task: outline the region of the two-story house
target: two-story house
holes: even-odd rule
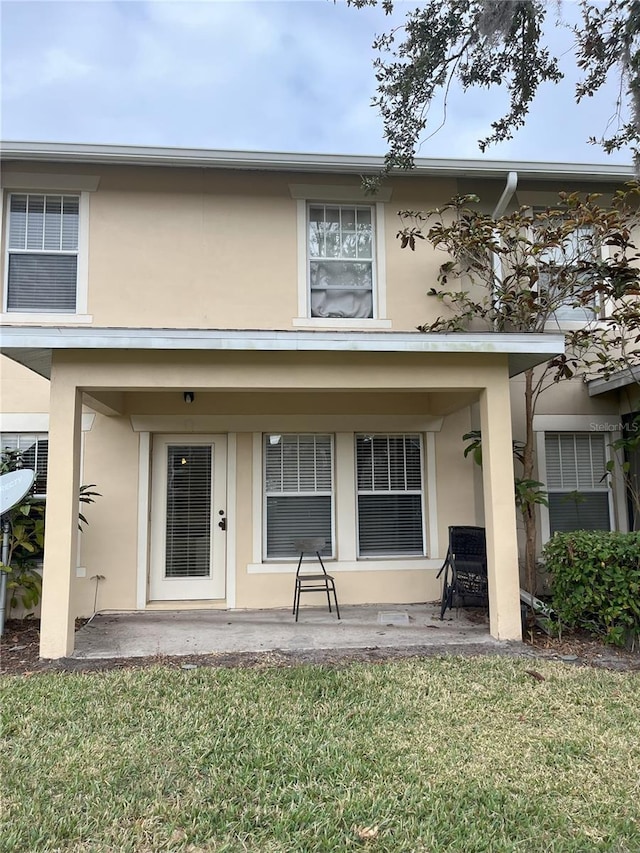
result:
[[[27,449],[40,472],[38,489],[48,495],[40,651],[44,657],[61,657],[72,651],[74,618],[91,614],[98,574],[101,610],[290,607],[299,536],[320,536],[343,603],[417,602],[438,599],[449,524],[483,524],[487,531],[491,634],[503,639],[520,638],[518,554],[511,443],[521,419],[517,393],[509,393],[522,371],[563,350],[563,335],[422,334],[415,329],[438,309],[425,298],[443,258],[432,251],[402,252],[396,239],[398,209],[426,209],[473,190],[491,212],[517,205],[555,203],[559,189],[598,189],[606,193],[632,176],[631,168],[422,159],[412,172],[392,177],[373,198],[362,193],[361,175],[379,169],[379,158],[6,142],[2,147],[2,445]],[[580,382],[549,395],[538,423],[541,457],[558,466],[556,492],[578,487],[592,495],[598,523],[625,528],[625,494],[599,481],[608,443],[619,427],[619,407],[615,388],[593,397]],[[78,487],[93,482],[103,495],[89,511],[89,528],[78,534]],[[482,428],[484,461],[482,472],[463,456],[462,434]],[[544,536],[553,528],[554,504],[542,513]]]

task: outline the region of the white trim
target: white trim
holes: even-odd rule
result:
[[[171,435],[158,433],[153,435],[152,448],[152,471],[150,491],[151,516],[149,546],[149,597],[151,601],[181,600],[226,601],[227,557],[227,532],[219,529],[218,522],[227,515],[227,434],[187,436],[181,434]],[[165,538],[167,512],[168,477],[167,450],[172,444],[179,445],[187,443],[191,446],[211,447],[211,489],[210,502],[211,516],[209,554],[210,573],[206,576],[184,576],[168,578],[165,574],[166,559]]]
[[[392,560],[401,559],[398,555],[391,552],[386,555],[364,555],[360,553],[359,524],[359,513],[358,498],[360,494],[368,496],[397,495],[420,495],[421,510],[423,555],[407,555],[406,559],[423,558],[428,557],[429,550],[426,505],[426,481],[425,476],[426,454],[425,432],[412,433],[408,430],[401,430],[397,435],[407,436],[417,434],[420,448],[420,469],[421,483],[419,489],[378,489],[373,482],[370,489],[359,491],[358,484],[357,453],[356,444],[358,435],[363,433],[353,433],[354,455],[353,477],[354,481],[354,506],[356,549],[357,560],[362,561],[383,559]],[[388,437],[395,433],[383,433],[380,435]]]
[[[556,432],[560,431],[579,432],[611,432],[620,428],[621,418],[620,414],[611,414],[575,415],[535,415],[533,419],[533,430],[537,432],[544,432],[549,431]]]
[[[307,249],[307,206],[305,200],[298,200],[296,205],[297,241],[297,269],[298,291],[298,318],[309,318],[309,305],[308,282],[306,253]],[[295,319],[293,324],[296,325]]]
[[[0,323],[13,324],[31,324],[59,326],[61,323],[66,325],[86,323],[88,324],[93,322],[93,315],[69,313],[36,313],[6,312],[0,314]]]
[[[230,432],[227,436],[227,475],[226,508],[226,605],[230,610],[236,607],[236,559],[237,527],[236,517],[237,507],[237,435]]]
[[[293,327],[308,328],[323,328],[364,330],[369,329],[392,329],[392,321],[388,320],[368,318],[364,319],[322,318],[301,317],[293,318],[292,323]]]
[[[254,563],[260,564],[262,560],[263,538],[263,504],[262,500],[263,482],[262,449],[262,432],[254,431],[252,437],[252,515],[253,519],[252,542],[252,554]]]
[[[381,202],[376,202],[375,207],[375,252],[374,283],[376,289],[374,303],[374,310],[376,321],[382,323],[387,316],[386,258],[385,229],[385,208]]]
[[[419,557],[393,558],[361,558],[357,561],[333,560],[323,557],[323,561],[331,565],[331,573],[379,571],[422,571],[427,570],[438,571],[442,563],[442,558],[427,558]],[[280,561],[279,562],[253,563],[247,566],[247,574],[295,574],[297,566],[297,559],[286,562]]]
[[[536,455],[538,480],[544,484],[545,493],[547,490],[546,449],[545,432],[541,430],[536,433]],[[540,533],[541,543],[543,547],[550,538],[550,518],[548,506],[539,503],[540,529]]]
[[[384,158],[380,156],[238,151],[160,147],[24,141],[8,141],[0,144],[3,160],[16,159],[32,162],[82,162],[172,166],[181,167],[255,169],[309,172],[308,171],[357,174],[364,172],[377,172],[384,167]],[[636,177],[633,165],[588,164],[490,160],[417,158],[413,169],[394,171],[394,178],[411,178],[416,174],[440,175],[450,177],[504,177],[508,171],[518,171],[522,178],[534,177],[540,180],[563,180],[569,178],[579,178],[590,181],[626,181]]]
[[[294,433],[309,432],[309,416],[302,414],[284,415],[274,414],[237,415],[130,415],[132,430],[189,434],[227,431],[238,432],[287,432]],[[440,432],[444,417],[418,414],[350,414],[313,414],[313,433],[325,433],[369,431],[374,430],[382,432]]]
[[[92,192],[97,190],[100,182],[100,176],[59,174],[51,173],[3,171],[0,177],[0,184],[4,189],[29,191],[36,190],[66,192]]]
[[[20,432],[25,433],[30,433],[34,432],[49,433],[49,413],[0,413],[0,432],[5,433],[16,433]],[[95,413],[84,413],[81,417],[81,428],[84,433],[92,429],[95,419]]]
[[[150,485],[151,463],[151,432],[141,432],[139,436],[138,465],[138,509],[137,532],[137,568],[136,591],[136,608],[140,610],[145,609],[148,598],[149,556],[150,532]]]
[[[335,433],[335,520],[336,538],[334,550],[337,559],[341,562],[357,562],[357,497],[356,492],[355,431],[341,431]]]
[[[293,196],[296,200],[298,301],[298,317],[292,319],[292,325],[297,328],[338,329],[366,330],[371,329],[392,329],[392,322],[386,318],[386,276],[384,265],[386,263],[384,221],[385,211],[384,204],[367,195],[361,190],[358,198],[345,194],[343,190],[352,190],[348,187],[289,185]],[[373,217],[372,239],[373,243],[372,268],[372,303],[373,317],[361,319],[339,318],[311,318],[308,246],[308,217],[309,203],[349,203],[350,201],[371,209]],[[325,190],[329,191],[329,196],[324,195]],[[390,191],[383,196],[390,195]]]
[[[317,488],[313,491],[302,492],[298,490],[286,491],[278,490],[268,493],[266,489],[266,464],[265,439],[269,432],[264,430],[261,436],[261,458],[260,462],[261,478],[261,493],[262,533],[261,550],[263,562],[275,562],[281,558],[270,558],[267,554],[268,532],[267,525],[268,521],[267,504],[270,497],[298,497],[311,494],[323,497],[330,496],[331,554],[326,556],[326,560],[335,560],[337,554],[335,517],[336,511],[336,473],[335,450],[335,434],[331,432],[311,431],[308,428],[291,433],[282,431],[282,435],[287,435],[299,438],[303,436],[313,436],[315,440],[320,436],[329,438],[331,454],[331,481],[330,488]],[[285,464],[283,456],[281,465]],[[283,483],[280,489],[284,489]]]
[[[425,498],[427,506],[427,555],[432,556],[439,553],[438,514],[437,491],[436,458],[436,449],[435,432],[430,431],[425,434],[425,455],[424,464],[426,469]]]
[[[595,378],[587,382],[589,396],[596,396],[600,394],[618,389],[640,381],[640,370],[636,367],[629,367],[615,373],[608,378]]]
[[[88,296],[89,228],[89,213],[90,193],[86,191],[77,191],[72,194],[78,198],[78,224],[77,247],[73,252],[60,250],[51,252],[63,256],[76,256],[76,276],[75,309],[70,312],[12,312],[8,310],[9,284],[9,259],[11,253],[17,254],[9,245],[9,233],[8,228],[5,238],[3,261],[4,266],[2,312],[0,316],[0,321],[4,323],[48,324],[91,323],[94,318],[87,314]],[[9,221],[10,213],[10,195],[20,193],[16,191],[7,195],[6,209],[2,207],[3,229]],[[51,190],[43,188],[36,184],[33,189],[27,191],[26,195],[37,195],[40,191],[44,196],[53,195]],[[21,254],[29,254],[29,250],[23,250]]]
[[[289,190],[292,198],[298,200],[324,202],[363,202],[371,204],[373,202],[390,202],[393,190],[389,187],[379,187],[375,193],[370,194],[365,191],[360,183],[355,185],[289,184]]]
[[[605,433],[604,442],[605,457],[608,461],[612,456],[611,446],[612,435],[619,436],[619,432],[609,428],[607,420],[600,421],[596,418],[589,418],[589,423],[599,422],[607,427],[596,431],[588,426],[567,426],[567,418],[571,418],[574,424],[582,419],[583,423],[589,416],[544,415],[534,417],[534,423],[539,424],[538,418],[547,419],[551,425],[547,426],[543,429],[537,426],[533,426],[536,433],[536,456],[538,480],[543,483],[546,494],[550,492],[559,493],[560,489],[549,489],[547,482],[546,453],[546,432],[592,433],[600,434]],[[617,474],[613,476],[613,484],[607,488],[609,511],[610,530],[626,530],[628,526],[626,511],[626,497],[623,486],[622,497],[622,503],[620,503],[620,478]],[[540,539],[543,547],[551,538],[549,507],[543,504],[539,504],[540,532]],[[599,490],[587,490],[591,493],[603,493],[604,489]],[[560,426],[553,426],[554,423],[565,424]],[[614,489],[616,493],[616,500],[614,504]],[[620,512],[616,512],[616,506],[620,508]],[[598,416],[602,418],[607,416]]]
[[[609,499],[609,528],[612,530],[619,530],[625,532],[627,525],[624,525],[624,531],[620,524],[620,514],[616,511],[618,506],[622,506],[617,502],[617,493],[616,484],[619,478],[615,469],[609,476],[607,492]],[[607,462],[613,459],[613,449],[610,444],[613,441],[614,433],[610,432],[605,436],[604,443],[604,455]],[[614,435],[620,436],[620,432],[617,430]]]
[[[89,215],[90,193],[85,191],[80,193],[78,233],[77,266],[76,299],[76,308],[75,313],[80,316],[87,316],[88,296],[88,274],[89,252]]]
[[[612,530],[617,530],[621,532],[628,532],[629,527],[628,523],[627,500],[625,485],[618,466],[616,463],[610,476],[609,487],[610,522]],[[610,431],[605,439],[605,454],[608,462],[616,459],[612,443],[622,438],[622,430]]]
[[[351,333],[336,331],[214,330],[192,329],[93,328],[80,330],[61,326],[55,329],[12,327],[8,325],[2,330],[2,348],[100,349],[223,350],[262,352],[271,351],[302,351],[315,352],[338,351],[386,352],[531,354],[552,355],[565,351],[563,334],[537,333],[449,332],[440,333],[394,332]]]

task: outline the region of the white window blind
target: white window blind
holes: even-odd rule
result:
[[[308,208],[308,248],[311,316],[329,318],[373,318],[374,254],[374,210],[372,206],[310,204]]]
[[[422,453],[420,435],[405,434],[401,435],[356,435],[357,496],[359,556],[406,555],[424,555],[422,480]]]
[[[3,433],[0,438],[0,445],[3,451],[17,452],[21,468],[35,470],[36,478],[31,492],[34,496],[45,497],[47,488],[48,454],[48,438],[46,434]]]
[[[209,577],[211,568],[211,514],[212,492],[212,447],[203,445],[170,445],[167,449],[166,551],[165,575],[169,578],[196,577]]]
[[[322,554],[332,556],[332,515],[333,493],[332,440],[331,435],[309,434],[266,434],[264,438],[264,473],[266,510],[265,551],[266,558],[287,558],[299,556],[293,542],[297,539],[316,537],[324,538],[326,544]]]
[[[7,311],[24,312],[75,312],[76,306],[79,218],[79,196],[31,194],[11,194],[9,201],[9,222],[7,248]]]
[[[608,481],[606,477],[605,435],[594,433],[547,432],[545,436],[545,448],[550,528],[552,534],[558,531],[565,532],[579,529],[610,530],[609,494]]]

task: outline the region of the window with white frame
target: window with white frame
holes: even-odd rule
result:
[[[539,256],[540,276],[539,284],[541,291],[549,293],[551,299],[555,299],[567,289],[566,299],[556,309],[553,316],[556,321],[571,321],[584,322],[594,319],[599,313],[599,303],[595,297],[589,300],[589,304],[577,305],[569,292],[569,282],[583,279],[588,286],[588,273],[576,276],[576,271],[583,265],[591,264],[598,256],[599,251],[595,242],[593,230],[587,226],[576,228],[568,233],[554,246],[550,246]],[[541,229],[546,224],[555,231],[563,224],[561,219],[548,219],[533,226]],[[546,211],[534,208],[534,215]]]
[[[608,479],[606,475],[606,454],[605,437],[602,433],[570,432],[545,432],[545,451],[550,533],[571,531],[580,529],[593,530],[610,530],[611,526]]]
[[[323,538],[326,544],[321,553],[328,556],[333,555],[333,440],[331,435],[315,434],[265,434],[264,439],[264,493],[265,507],[264,554],[267,559],[289,558],[298,557],[299,553],[294,544],[296,539],[311,538]]]
[[[311,318],[365,319],[374,317],[375,257],[374,233],[375,229],[375,207],[371,205],[310,203],[307,207],[307,253],[310,314]]]
[[[77,305],[79,226],[80,195],[67,194],[10,193],[8,203],[8,228],[6,265],[5,310],[9,312],[32,313],[75,313]]]
[[[31,493],[37,497],[46,497],[47,485],[48,455],[48,436],[44,434],[4,433],[0,436],[0,445],[4,461],[10,461],[7,457],[11,457],[11,466],[34,470],[37,474]]]
[[[358,551],[360,557],[424,555],[423,510],[422,443],[419,434],[359,434],[355,438],[357,483]]]

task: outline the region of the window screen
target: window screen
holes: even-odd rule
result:
[[[333,499],[332,440],[331,435],[301,434],[266,434],[264,438],[264,465],[266,513],[265,554],[267,558],[290,558],[300,555],[294,545],[296,539],[316,537],[324,538],[326,545],[321,554],[332,555],[332,511]]]
[[[9,214],[7,296],[7,311],[26,312],[64,312],[73,313],[76,309],[78,239],[79,227],[79,196],[24,194],[11,194],[9,202]]]
[[[551,535],[557,531],[564,532],[580,529],[595,530],[610,530],[609,489],[606,474],[606,461],[605,438],[603,434],[558,432],[545,434],[545,447],[550,527]]]
[[[422,452],[420,435],[356,435],[357,500],[359,556],[406,555],[424,555],[422,480]]]
[[[3,433],[0,438],[2,451],[9,451],[22,468],[35,470],[36,478],[31,493],[38,496],[46,496],[47,486],[48,454],[48,438],[46,434]]]

